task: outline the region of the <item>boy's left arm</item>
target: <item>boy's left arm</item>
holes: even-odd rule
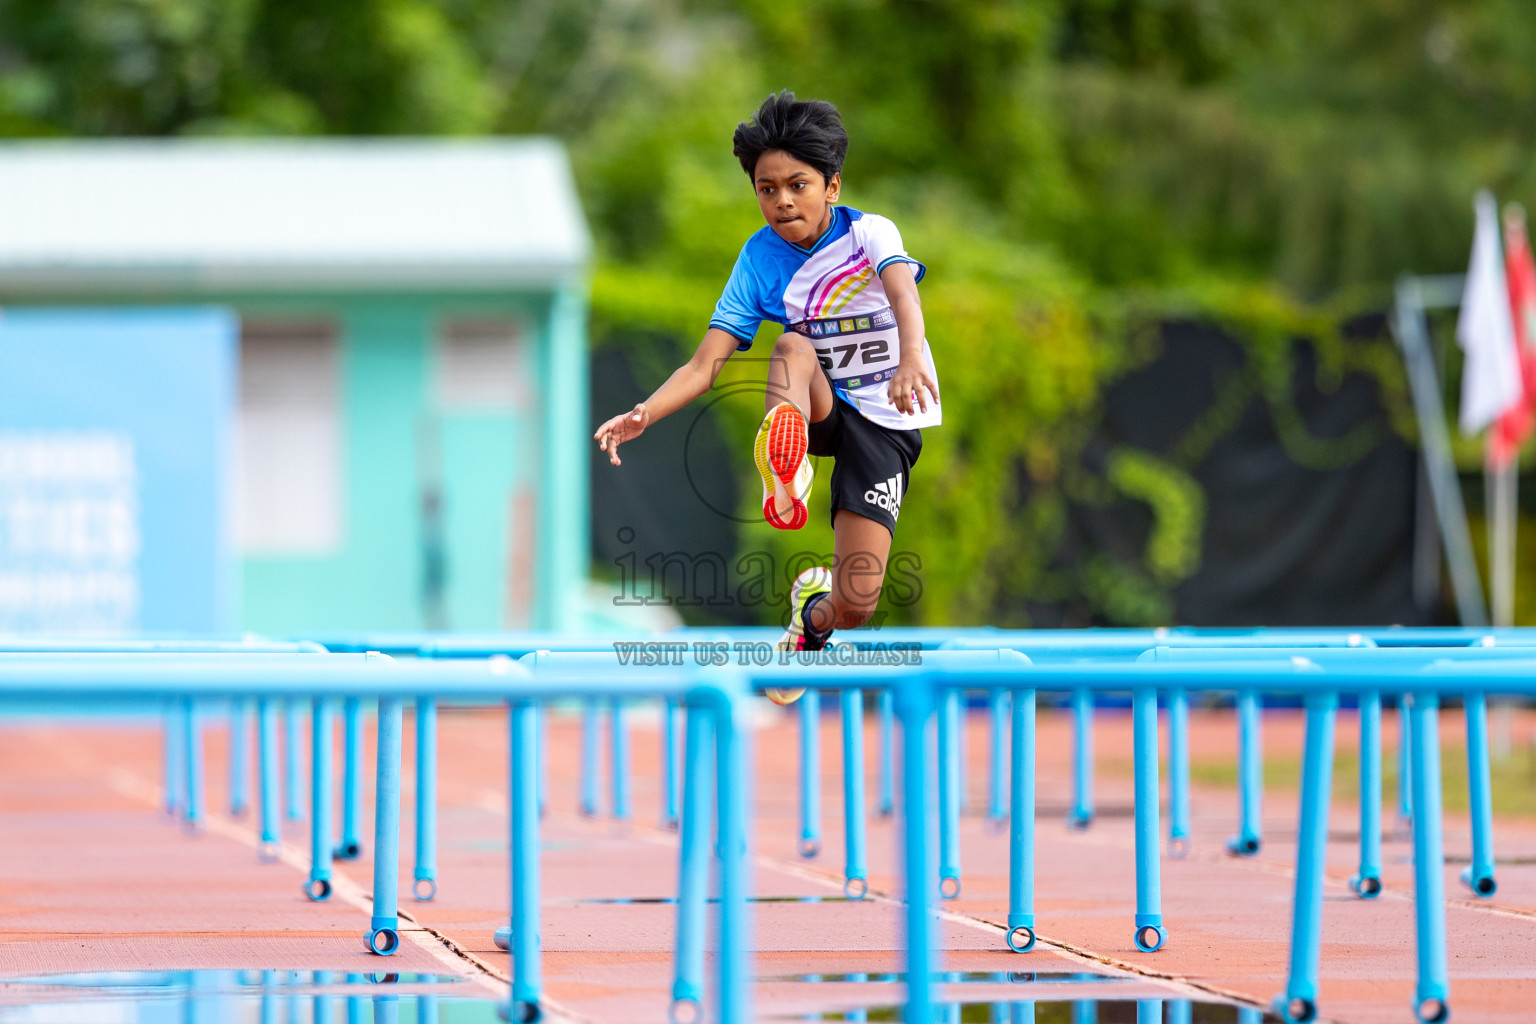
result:
[[[889,383],[888,398],[901,413],[910,415],[919,410],[927,413],[930,398],[936,405],[939,399],[936,382],[928,370],[922,357],[925,328],[917,286],[910,263],[897,261],[889,264],[879,275],[896,319],[900,351],[899,367]]]

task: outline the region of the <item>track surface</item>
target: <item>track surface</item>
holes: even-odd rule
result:
[[[160,812],[160,736],[151,722],[31,722],[0,729],[0,978],[78,971],[244,968],[370,972],[382,967],[362,946],[371,877],[368,862],[339,864],[338,895],[321,905],[301,896],[308,844],[303,824],[290,825],[283,863],[258,864],[251,820],[228,817],[224,729],[213,721],[207,730],[211,822],[201,835],[189,836]],[[1231,787],[1195,787],[1193,852],[1184,860],[1164,860],[1163,888],[1170,943],[1158,954],[1139,954],[1131,942],[1133,875],[1128,714],[1101,712],[1097,733],[1100,817],[1086,833],[1067,831],[1069,721],[1063,713],[1043,712],[1039,730],[1038,912],[1043,943],[1027,956],[1003,951],[1007,840],[983,821],[988,738],[982,713],[969,716],[963,893],[945,907],[946,971],[1104,973],[1105,983],[1040,984],[1032,994],[1043,999],[1217,998],[1262,1005],[1282,988],[1287,964],[1296,794],[1272,787],[1265,797],[1266,845],[1257,857],[1238,861],[1221,850],[1238,817]],[[676,837],[660,827],[658,722],[637,712],[632,718],[632,823],[576,816],[576,719],[555,715],[550,728],[551,809],[544,826],[544,936],[548,1010],[557,1019],[646,1023],[666,1021],[674,911]],[[835,901],[841,892],[840,738],[835,712],[823,721],[824,849],[814,861],[798,858],[794,716],[765,707],[756,746],[753,907],[757,1013],[772,1020],[900,1002],[900,985],[801,981],[802,976],[900,971],[891,821],[870,820],[871,900]],[[441,713],[439,898],[428,904],[410,900],[412,724],[408,721],[402,910],[413,919],[389,970],[458,975],[503,999],[510,962],[490,939],[507,909],[506,728],[501,713],[451,710]],[[1499,820],[1496,830],[1500,891],[1492,901],[1473,901],[1455,879],[1469,852],[1465,817],[1447,814],[1446,881],[1454,1020],[1525,1022],[1536,1002],[1536,821]],[[1384,848],[1386,893],[1373,903],[1355,899],[1344,886],[1355,865],[1355,809],[1334,807],[1320,997],[1324,1019],[1364,1023],[1411,1020],[1414,956],[1409,843],[1391,830]],[[1192,715],[1192,751],[1196,763],[1233,760],[1236,727],[1229,712]],[[1302,744],[1300,715],[1271,711],[1265,721],[1266,753],[1294,756]],[[1025,994],[1017,983],[969,982],[946,990],[966,1002],[1008,1001]],[[1454,712],[1442,716],[1448,752],[1460,739],[1461,721]],[[1354,748],[1354,719],[1339,718],[1339,750]],[[1517,719],[1517,750],[1530,743],[1536,718]],[[872,719],[865,727],[873,802],[875,738]],[[1396,724],[1389,712],[1383,733],[1391,744]]]

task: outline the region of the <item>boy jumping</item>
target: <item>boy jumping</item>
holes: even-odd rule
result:
[[[790,591],[790,620],[780,650],[822,650],[834,629],[853,629],[868,621],[878,602],[896,522],[922,445],[920,429],[941,423],[937,386],[917,289],[925,268],[906,254],[896,226],[886,218],[836,205],[848,140],[836,107],[823,101],[798,101],[787,91],[768,97],[751,120],[736,126],[733,151],[753,185],[767,226],[747,239],[696,353],[645,401],[602,424],[594,437],[616,467],[618,446],[709,391],[729,354],[749,348],[762,321],[773,321],[787,329],[774,344],[765,398],[766,414],[755,440],[754,457],[764,486],[763,515],[772,526],[796,530],[805,525],[813,471],[809,456],[833,457],[831,508],[835,542],[832,568],[814,567],[797,576]],[[803,690],[768,691],[779,704],[796,700]]]

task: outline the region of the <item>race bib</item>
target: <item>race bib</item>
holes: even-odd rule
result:
[[[793,329],[813,342],[821,365],[836,384],[846,388],[857,388],[891,379],[899,363],[900,349],[894,312],[889,307],[870,313],[846,317],[805,320],[793,325]]]

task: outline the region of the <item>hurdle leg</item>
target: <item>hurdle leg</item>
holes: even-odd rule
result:
[[[938,698],[938,737],[939,891],[942,899],[949,900],[957,898],[961,890],[959,823],[961,801],[959,762],[961,755],[959,744],[961,695],[957,689],[945,688]]]
[[[329,700],[317,697],[313,703],[313,713],[311,733],[311,869],[303,890],[310,900],[326,901],[332,892],[332,829],[333,746],[332,709]]]
[[[1093,695],[1090,689],[1083,687],[1074,690],[1072,694],[1073,716],[1073,807],[1068,820],[1069,828],[1086,829],[1092,822],[1094,815],[1093,768]]]
[[[1007,691],[996,689],[989,693],[990,729],[991,741],[989,755],[989,797],[987,811],[988,820],[995,823],[1003,821],[1006,813],[1005,802],[1007,759],[1005,750],[1008,714],[1006,709]]]
[[[1190,842],[1190,782],[1189,715],[1187,691],[1182,687],[1175,687],[1169,692],[1168,709],[1170,792],[1169,855],[1175,857],[1183,857],[1188,853]]]
[[[1274,1012],[1289,1024],[1305,1024],[1316,1018],[1326,846],[1333,764],[1336,694],[1310,694],[1306,699],[1306,720],[1297,847],[1297,866],[1294,884],[1292,932],[1289,972],[1285,992],[1274,1000]]]
[[[596,702],[589,700],[583,703],[581,729],[580,814],[593,818],[598,812],[598,766],[599,722]]]
[[[247,811],[249,806],[249,771],[250,767],[249,736],[246,701],[238,698],[231,702],[229,722],[230,726],[229,744],[230,756],[230,815],[241,818]]]
[[[1132,693],[1137,911],[1135,919],[1134,943],[1143,952],[1154,952],[1165,944],[1167,937],[1161,907],[1159,802],[1160,798],[1157,699],[1155,687],[1138,685]]]
[[[192,698],[184,698],[181,710],[181,723],[183,735],[182,747],[186,761],[186,800],[184,810],[184,825],[188,830],[198,831],[205,825],[205,772],[201,716]]]
[[[800,809],[800,835],[798,851],[802,858],[814,858],[819,854],[821,847],[821,817],[820,692],[814,688],[808,688],[799,701]]]
[[[1097,1005],[1096,1001],[1081,1000],[1072,1002],[1071,1024],[1097,1024]]]
[[[1009,829],[1010,842],[1009,903],[1007,918],[1006,942],[1013,951],[1021,953],[1030,951],[1036,943],[1035,888],[1036,720],[1036,692],[1020,689],[1011,692],[1012,736]]]
[[[1227,851],[1238,856],[1250,856],[1259,852],[1262,844],[1262,792],[1263,782],[1261,712],[1259,695],[1251,690],[1238,691],[1236,700],[1239,724],[1239,762],[1240,822],[1239,833],[1227,841]]]
[[[1460,881],[1479,897],[1491,897],[1496,891],[1492,828],[1491,783],[1486,696],[1481,693],[1469,693],[1465,698],[1464,707],[1468,765],[1469,803],[1472,845],[1472,863],[1460,873]]]
[[[1411,742],[1407,695],[1399,695],[1397,713],[1399,737],[1398,748],[1398,807],[1397,812],[1400,824],[1405,826],[1411,823],[1413,806],[1410,778]]]
[[[365,942],[370,951],[387,956],[397,951],[400,945],[398,908],[399,838],[400,833],[403,702],[400,698],[384,698],[378,702],[377,723],[376,795],[372,916]]]
[[[879,795],[876,813],[885,818],[894,814],[894,735],[895,729],[894,694],[889,688],[878,690],[877,702],[879,721],[880,749],[879,754]]]
[[[1167,1002],[1166,1024],[1191,1024],[1192,1016],[1192,1009],[1191,1002],[1186,999],[1178,999]]]
[[[1137,1024],[1162,1024],[1163,1018],[1163,1001],[1159,999],[1143,999],[1136,1002],[1136,1018]]]
[[[548,708],[541,704],[536,707],[537,737],[537,768],[538,772],[537,785],[538,813],[541,820],[546,817],[549,801],[548,744]]]
[[[677,829],[679,810],[679,792],[677,764],[678,702],[676,698],[667,698],[663,706],[662,753],[663,797],[662,828]]]
[[[512,702],[509,715],[511,760],[510,799],[512,866],[511,950],[513,962],[512,1005],[511,1021],[538,1020],[542,985],[539,829],[537,789],[537,721],[535,705],[525,701]]]
[[[363,800],[360,772],[362,755],[362,708],[358,698],[347,698],[344,703],[344,758],[343,775],[342,834],[335,856],[339,859],[355,859],[361,854],[360,828]]]
[[[686,710],[684,731],[682,812],[679,824],[679,886],[671,1019],[676,1020],[698,1020],[702,1014],[703,998],[704,950],[709,871],[709,837],[712,818],[711,781],[708,770],[713,737],[712,716],[703,708],[689,705]]]
[[[173,702],[165,711],[162,721],[163,729],[164,773],[164,809],[166,814],[175,817],[181,809],[183,804],[182,796],[185,774],[182,766],[183,752],[182,748],[183,738],[180,719],[180,704]]]
[[[844,814],[845,838],[845,875],[844,894],[851,899],[862,899],[868,892],[865,805],[865,781],[863,727],[863,695],[860,689],[849,688],[841,691],[840,698],[843,748]]]
[[[437,893],[437,769],[438,765],[437,744],[437,707],[435,699],[423,697],[416,701],[416,722],[417,744],[415,859],[412,890],[414,898],[421,902],[431,901]]]
[[[1381,753],[1381,699],[1379,691],[1366,691],[1359,694],[1360,740],[1360,860],[1358,871],[1350,880],[1350,887],[1362,898],[1374,898],[1381,892],[1381,816],[1382,794]]]
[[[932,978],[941,965],[939,951],[935,948],[936,926],[931,885],[933,860],[928,822],[929,799],[927,782],[929,769],[927,727],[933,716],[933,693],[928,678],[904,678],[897,682],[896,708],[902,727],[902,816],[906,905],[905,914],[905,945],[907,956],[907,998],[903,1020],[914,1022],[933,1021],[935,1005]]]
[[[956,709],[954,739],[954,751],[956,810],[956,821],[964,814],[969,798],[968,746],[969,742],[967,727],[968,719],[968,707],[964,693],[956,690]]]
[[[285,815],[287,821],[300,821],[303,815],[303,801],[300,765],[300,735],[301,731],[300,714],[297,701],[287,701],[284,707],[284,747]]]
[[[1410,727],[1410,784],[1412,793],[1417,967],[1417,980],[1414,1010],[1421,1023],[1436,1024],[1449,1018],[1445,909],[1441,791],[1441,768],[1438,727],[1439,697],[1433,694],[1415,694],[1408,712]]]
[[[612,816],[619,821],[628,821],[631,816],[630,801],[631,783],[629,767],[629,739],[626,709],[621,699],[616,698],[611,701],[609,718],[610,732],[610,773],[612,804]]]
[[[724,1024],[748,1024],[751,1018],[752,969],[748,950],[751,939],[749,915],[750,877],[747,864],[748,838],[747,806],[750,757],[749,732],[735,719],[735,704],[719,708],[715,731],[718,802],[717,819],[717,843],[719,859],[718,971],[716,1020]]]
[[[273,701],[262,697],[257,704],[258,748],[258,781],[261,827],[259,857],[267,862],[276,860],[280,850],[279,824],[277,710]]]

